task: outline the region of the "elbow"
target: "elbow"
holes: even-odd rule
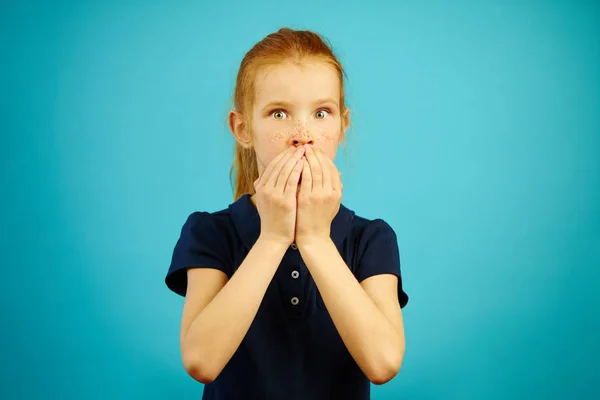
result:
[[[216,379],[220,372],[214,367],[203,361],[201,357],[193,356],[183,353],[182,359],[184,368],[189,376],[195,380],[199,382],[204,384],[208,384],[212,383]]]
[[[379,370],[381,371],[373,372],[367,377],[369,381],[376,385],[382,385],[390,381],[395,377],[399,370],[389,369],[384,369]]]
[[[404,351],[402,350],[401,351],[391,352],[381,357],[379,361],[374,364],[366,375],[370,382],[376,385],[382,385],[392,380],[400,371],[403,360]]]

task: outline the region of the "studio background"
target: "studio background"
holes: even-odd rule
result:
[[[373,399],[600,399],[597,362],[600,348],[597,286],[600,266],[600,7],[596,1],[567,1],[279,2],[262,0],[258,2],[90,1],[4,1],[0,9],[0,113],[2,189],[1,255],[2,337],[0,399],[200,399],[203,386],[187,376],[181,364],[178,339],[182,300],[163,285],[172,251],[186,217],[195,210],[217,211],[233,201],[228,175],[233,155],[233,140],[226,126],[237,69],[243,56],[259,39],[283,26],[315,30],[330,40],[346,69],[348,101],[353,121],[347,151],[341,150],[337,162],[344,179],[344,204],[364,217],[385,219],[397,231],[405,289],[411,298],[404,312],[407,349],[401,373],[384,387],[373,386]]]

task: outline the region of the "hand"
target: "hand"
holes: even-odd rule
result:
[[[296,229],[296,242],[300,247],[302,242],[313,240],[330,239],[330,232],[331,222],[338,212],[340,207],[343,186],[341,182],[340,174],[332,160],[319,150],[307,145],[305,157],[303,157],[302,179],[298,196],[298,201]]]
[[[301,159],[305,153],[304,147],[290,147],[279,154],[271,161],[258,179],[254,182],[256,206],[260,216],[261,226],[261,237],[281,243],[287,247],[294,241],[296,220],[296,212],[297,202],[296,197],[298,184],[303,164]]]

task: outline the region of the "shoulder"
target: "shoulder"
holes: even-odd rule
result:
[[[172,253],[171,262],[165,279],[168,287],[175,292],[181,295],[185,295],[187,284],[187,269],[200,267],[217,269],[222,271],[230,278],[233,272],[233,258],[232,249],[236,247],[237,236],[228,209],[214,212],[200,211],[194,211],[186,218]]]
[[[398,247],[397,236],[394,230],[388,222],[381,218],[369,219],[358,216],[354,219],[350,229],[350,235],[355,248],[357,259],[364,263],[368,259],[376,259],[380,261],[385,258],[394,263],[399,263],[399,251]]]
[[[187,218],[181,229],[179,239],[176,245],[176,249],[181,248],[215,252],[216,251],[229,254],[231,248],[236,247],[239,238],[229,209],[223,209],[218,211],[193,211]]]
[[[223,239],[229,239],[234,236],[235,231],[229,208],[217,211],[212,212],[206,211],[193,211],[186,219],[181,231],[182,237],[187,234],[191,237],[203,237],[210,240]]]
[[[390,257],[394,262],[398,257],[398,249],[397,236],[395,231],[389,223],[381,217],[369,218],[359,215],[352,211],[344,207],[344,214],[353,216],[349,218],[344,234],[344,243],[343,247],[349,256],[358,261],[367,257],[376,257],[380,259],[386,257]],[[337,234],[341,234],[338,229]]]
[[[408,303],[408,296],[404,290],[400,264],[400,256],[396,232],[388,222],[381,218],[370,219],[355,215],[349,227],[349,235],[347,243],[348,248],[353,252],[355,262],[354,273],[359,282],[376,275],[387,274],[395,275],[398,279],[398,297],[401,309]]]
[[[381,239],[396,241],[397,237],[396,232],[388,222],[382,218],[378,217],[372,218],[367,218],[356,214],[353,212],[353,217],[348,229],[348,236],[354,243],[361,242],[366,242],[376,240],[383,240]]]

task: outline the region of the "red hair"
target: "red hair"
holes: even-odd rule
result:
[[[306,30],[294,30],[287,28],[282,28],[276,32],[270,34],[259,42],[244,56],[238,72],[234,94],[234,108],[244,116],[244,124],[250,133],[252,109],[254,101],[256,76],[264,67],[290,62],[300,63],[307,58],[327,63],[335,69],[340,81],[340,105],[342,116],[346,108],[344,97],[344,81],[345,73],[341,64],[333,52],[332,48],[322,36],[314,32]],[[255,151],[251,148],[244,148],[236,141],[234,159],[230,172],[230,180],[235,174],[234,201],[238,199],[245,194],[255,194],[253,183],[258,177],[258,169]]]

